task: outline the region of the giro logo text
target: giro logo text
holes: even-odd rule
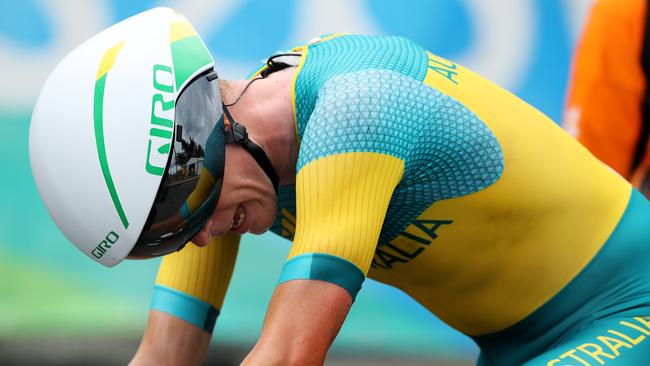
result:
[[[99,259],[118,241],[119,235],[113,231],[112,231],[106,235],[106,236],[91,252],[94,257]]]
[[[174,105],[173,93],[174,89],[173,76],[171,67],[163,65],[157,64],[153,66],[153,86],[157,92],[152,96],[150,127],[146,166],[146,171],[151,174],[161,176],[163,175],[168,155],[171,149],[174,123],[173,121]]]

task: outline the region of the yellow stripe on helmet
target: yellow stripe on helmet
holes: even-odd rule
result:
[[[198,36],[197,32],[193,27],[190,22],[184,19],[171,23],[170,42],[173,43],[179,40],[190,37]]]
[[[125,42],[125,41],[119,43],[107,50],[102,59],[99,66],[96,78],[97,81],[110,70],[113,66],[115,62],[117,56]]]

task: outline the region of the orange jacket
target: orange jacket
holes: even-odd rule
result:
[[[650,164],[648,143],[650,132],[650,109],[647,86],[647,70],[650,66],[650,46],[647,25],[647,0],[599,0],[595,2],[575,55],[564,124],[593,154],[648,194],[648,168]]]

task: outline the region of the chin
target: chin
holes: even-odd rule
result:
[[[257,228],[251,228],[249,232],[256,235],[260,235],[263,234],[269,230],[272,225],[268,225],[267,227]]]

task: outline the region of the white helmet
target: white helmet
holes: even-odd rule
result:
[[[237,143],[250,152],[269,178],[277,191],[278,178],[265,152],[249,139],[244,126],[234,121],[221,101],[218,78],[207,48],[187,19],[170,8],[157,8],[127,19],[103,31],[74,50],[55,68],[44,85],[33,112],[30,130],[30,160],[37,187],[53,219],[68,239],[89,257],[106,266],[113,266],[128,256],[138,258],[155,257],[179,250],[200,230],[215,208],[221,189],[225,159],[225,143]],[[230,128],[224,129],[224,111],[230,122]]]
[[[214,209],[221,187],[224,159],[223,121],[218,80],[213,68],[213,60],[203,42],[187,19],[170,8],[156,8],[125,20],[103,31],[78,47],[63,59],[50,75],[43,87],[33,112],[30,130],[30,156],[33,173],[39,192],[58,227],[82,252],[103,265],[113,266],[129,255],[136,257],[158,256],[177,250],[199,230]],[[179,96],[188,94],[187,102],[181,104]],[[198,190],[199,175],[207,176],[200,185]]]

